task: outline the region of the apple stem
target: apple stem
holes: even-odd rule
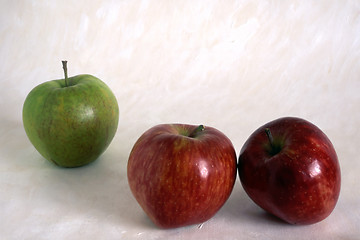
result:
[[[65,84],[67,88],[69,85],[68,77],[67,68],[67,61],[62,61],[63,68],[65,77]]]
[[[265,131],[270,143],[271,147],[274,148],[275,146],[274,145],[274,141],[273,137],[269,128],[265,128]]]
[[[272,134],[269,128],[265,128],[265,131],[270,143],[270,149],[268,149],[269,154],[272,156],[276,155],[276,154],[280,153],[284,145],[280,142],[278,141],[274,141],[273,135]]]
[[[197,136],[198,134],[199,133],[203,131],[204,131],[205,127],[202,125],[200,125],[192,131],[189,135],[188,137],[193,138]]]

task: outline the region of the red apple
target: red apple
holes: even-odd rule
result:
[[[211,218],[220,209],[231,194],[235,181],[237,172],[236,153],[230,140],[222,132],[210,127],[196,126],[177,124],[162,124],[151,128],[142,135],[135,144],[130,154],[127,168],[128,182],[134,196],[144,211],[155,224],[163,228],[172,228],[201,223]]]
[[[266,124],[255,131],[247,140],[241,150],[239,158],[239,174],[242,185],[249,196],[254,202],[266,211],[292,224],[313,224],[326,218],[333,210],[339,197],[341,177],[339,164],[336,153],[332,144],[326,135],[318,127],[307,121],[299,118],[288,117],[275,120]]]

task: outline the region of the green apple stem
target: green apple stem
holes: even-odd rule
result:
[[[67,61],[62,61],[63,68],[65,77],[65,84],[67,88],[69,85],[68,75],[67,70]]]
[[[197,136],[198,134],[199,133],[203,131],[204,131],[205,127],[202,125],[200,125],[192,131],[189,135],[188,137],[193,138]]]

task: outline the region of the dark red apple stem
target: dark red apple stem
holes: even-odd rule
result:
[[[69,85],[68,77],[67,68],[67,61],[62,61],[63,68],[65,77],[65,84],[67,88]]]
[[[274,145],[274,141],[273,137],[269,128],[265,128],[265,131],[270,143],[272,148],[276,147]]]
[[[205,127],[202,125],[200,125],[190,133],[188,137],[193,138],[197,136],[198,134],[199,133],[203,131],[204,131]]]

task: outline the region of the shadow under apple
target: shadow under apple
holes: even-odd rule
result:
[[[77,218],[84,221],[84,225],[89,219],[89,224],[97,224],[93,227],[98,227],[102,225],[111,225],[120,227],[116,230],[123,233],[129,229],[145,229],[154,227],[151,221],[147,219],[141,208],[133,197],[128,186],[126,172],[126,163],[127,157],[120,154],[109,151],[101,156],[94,162],[82,167],[76,168],[61,168],[49,162],[43,163],[47,166],[41,170],[46,172],[42,178],[42,196],[37,196],[44,198],[39,201],[49,201],[57,211],[60,211],[59,221],[71,218]]]
[[[268,213],[259,207],[248,197],[246,193],[243,189],[238,179],[237,179],[232,193],[228,200],[223,207],[219,212],[224,218],[229,218],[231,222],[245,223],[252,224],[260,225],[262,224],[267,225],[271,224],[281,226],[289,226],[289,224],[274,216]]]

